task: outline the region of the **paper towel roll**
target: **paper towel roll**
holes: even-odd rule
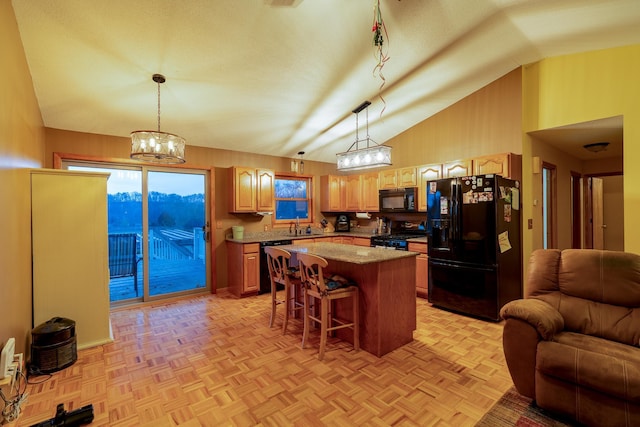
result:
[[[370,219],[371,217],[372,216],[368,213],[356,213],[356,218],[361,219]]]

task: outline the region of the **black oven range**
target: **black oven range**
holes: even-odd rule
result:
[[[427,236],[424,231],[417,231],[413,233],[405,231],[383,235],[375,235],[371,237],[371,247],[380,247],[389,249],[408,251],[408,239]]]

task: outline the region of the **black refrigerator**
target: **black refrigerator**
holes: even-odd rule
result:
[[[428,300],[435,306],[472,316],[496,321],[500,320],[499,311],[503,305],[512,300],[522,298],[522,266],[520,196],[519,182],[496,175],[478,175],[465,177],[441,179],[427,183],[428,284]]]

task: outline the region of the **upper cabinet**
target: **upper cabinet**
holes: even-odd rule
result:
[[[345,177],[334,175],[321,176],[321,211],[330,212],[339,212],[345,210]]]
[[[467,176],[473,175],[473,159],[466,159],[464,160],[458,160],[450,162],[444,163],[442,173],[444,178],[458,177]]]
[[[427,200],[426,196],[427,192],[427,182],[429,181],[436,180],[442,178],[442,164],[435,164],[431,165],[424,165],[417,168],[418,184],[418,211],[427,211]]]
[[[256,171],[257,183],[257,212],[271,212],[275,210],[275,174],[273,170],[263,169],[259,169]]]
[[[393,189],[398,187],[397,182],[397,174],[395,169],[388,169],[390,170],[379,171],[379,189]]]
[[[379,189],[391,189],[407,187],[413,187],[417,186],[416,167],[406,167],[404,168],[386,170],[379,172]]]
[[[404,167],[406,168],[401,168],[397,170],[398,182],[398,187],[413,187],[417,186],[417,182],[416,169],[415,167]]]
[[[473,159],[473,165],[474,175],[496,174],[510,179],[521,180],[521,172],[522,166],[521,155],[517,155],[512,153],[503,153],[494,155],[478,157]]]
[[[361,193],[361,175],[349,175],[344,177],[345,181],[345,211],[360,211]]]
[[[378,211],[378,173],[374,172],[360,175],[349,175],[345,176],[327,175],[321,177],[321,210],[325,212],[348,212],[371,211]]]
[[[273,170],[244,167],[231,167],[229,170],[229,179],[231,183],[232,190],[230,191],[229,212],[236,213],[249,213],[269,211],[273,211],[275,207],[274,198],[274,186],[275,174]]]
[[[374,172],[361,175],[361,195],[360,210],[368,212],[377,212],[379,209],[379,199],[378,195],[379,185],[379,173]]]

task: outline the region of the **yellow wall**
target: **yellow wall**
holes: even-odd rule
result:
[[[31,252],[29,183],[26,174],[19,168],[42,167],[44,140],[43,125],[12,7],[10,1],[0,1],[0,62],[2,66],[0,82],[0,198],[2,205],[0,212],[0,310],[2,317],[0,323],[0,348],[11,337],[16,337],[16,352],[24,352],[30,335],[31,325]]]
[[[532,138],[525,133],[540,130],[622,115],[624,124],[624,156],[623,160],[624,184],[624,249],[629,252],[640,253],[640,225],[635,220],[634,212],[640,211],[640,188],[636,184],[640,179],[640,168],[634,167],[640,160],[640,103],[637,98],[640,91],[640,45],[630,46],[551,58],[523,67],[523,183],[524,188],[536,187],[530,192],[523,192],[523,209],[525,218],[533,216],[533,199],[541,199],[541,193],[535,185],[536,176],[531,173]],[[532,250],[540,247],[534,237],[535,230],[525,230],[523,251],[524,259],[528,259]],[[593,165],[584,165],[584,170],[594,170]]]

